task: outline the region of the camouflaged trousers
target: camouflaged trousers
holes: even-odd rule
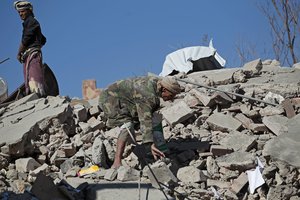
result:
[[[128,129],[134,137],[134,126],[133,119],[126,103],[112,95],[110,95],[108,91],[104,90],[101,94],[99,100],[99,105],[101,109],[102,109],[104,113],[106,118],[107,118],[106,125],[109,128],[113,128],[118,126],[121,128],[120,133],[118,139],[123,140],[121,141],[126,141],[130,138],[129,136]]]

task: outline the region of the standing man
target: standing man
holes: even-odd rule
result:
[[[22,37],[18,52],[17,57],[20,63],[23,63],[23,70],[26,92],[26,94],[37,93],[40,97],[45,96],[45,81],[43,69],[42,56],[41,48],[46,42],[46,37],[42,34],[41,29],[39,22],[35,19],[33,11],[33,7],[31,3],[27,1],[16,1],[14,4],[15,9],[18,11],[20,17],[23,21],[23,30]]]
[[[176,80],[170,77],[162,77],[164,78],[150,77],[139,77],[115,82],[102,92],[99,99],[100,106],[107,118],[107,125],[110,129],[119,125],[121,129],[117,142],[117,147],[112,168],[118,168],[121,164],[122,155],[123,155],[127,139],[129,135],[127,130],[134,134],[134,124],[140,124],[140,130],[143,135],[143,144],[151,149],[151,152],[155,159],[158,157],[165,157],[164,153],[157,148],[153,142],[153,135],[152,118],[155,111],[159,109],[160,103],[160,97],[165,101],[173,100],[176,94],[180,93],[181,89],[180,86]]]

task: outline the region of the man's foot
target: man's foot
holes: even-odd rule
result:
[[[123,165],[120,163],[115,163],[110,167],[113,169],[117,169],[121,166]]]

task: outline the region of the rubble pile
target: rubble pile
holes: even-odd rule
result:
[[[241,68],[231,68],[191,73],[187,75],[177,73],[176,77],[196,84],[180,82],[184,90],[174,102],[163,102],[160,112],[163,116],[163,129],[168,148],[167,158],[159,161],[154,161],[150,156],[146,156],[154,173],[160,182],[170,187],[165,190],[172,196],[177,199],[300,199],[300,122],[300,69],[283,67],[275,60],[262,60],[258,59],[246,64]],[[158,187],[147,166],[141,169],[132,144],[127,145],[122,165],[118,170],[110,169],[114,156],[119,127],[107,130],[103,113],[99,107],[97,99],[87,101],[60,96],[43,98],[32,94],[0,109],[0,192],[3,196],[13,195],[34,196],[44,195],[37,189],[42,183],[56,184],[75,199],[86,198],[68,186],[67,182],[78,175],[79,170],[94,165],[100,166],[100,170],[80,177],[85,181],[98,183],[103,180],[114,181],[138,181],[142,170],[142,182],[151,182],[154,187]],[[224,91],[244,95],[255,99],[249,99],[222,92],[200,87],[194,84],[206,85]],[[137,141],[141,142],[141,136],[137,130]],[[52,187],[52,195],[60,193]],[[266,102],[255,101],[256,98]],[[88,191],[88,185],[84,188]]]

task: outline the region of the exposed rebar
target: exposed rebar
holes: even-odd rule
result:
[[[184,82],[190,84],[192,84],[197,86],[202,87],[213,90],[229,94],[240,97],[248,99],[259,102],[274,106],[278,106],[278,104],[273,103],[262,100],[247,96],[232,92],[226,91],[216,88],[212,87],[197,83],[191,82],[193,81],[183,80],[178,78],[174,78],[178,81]]]

